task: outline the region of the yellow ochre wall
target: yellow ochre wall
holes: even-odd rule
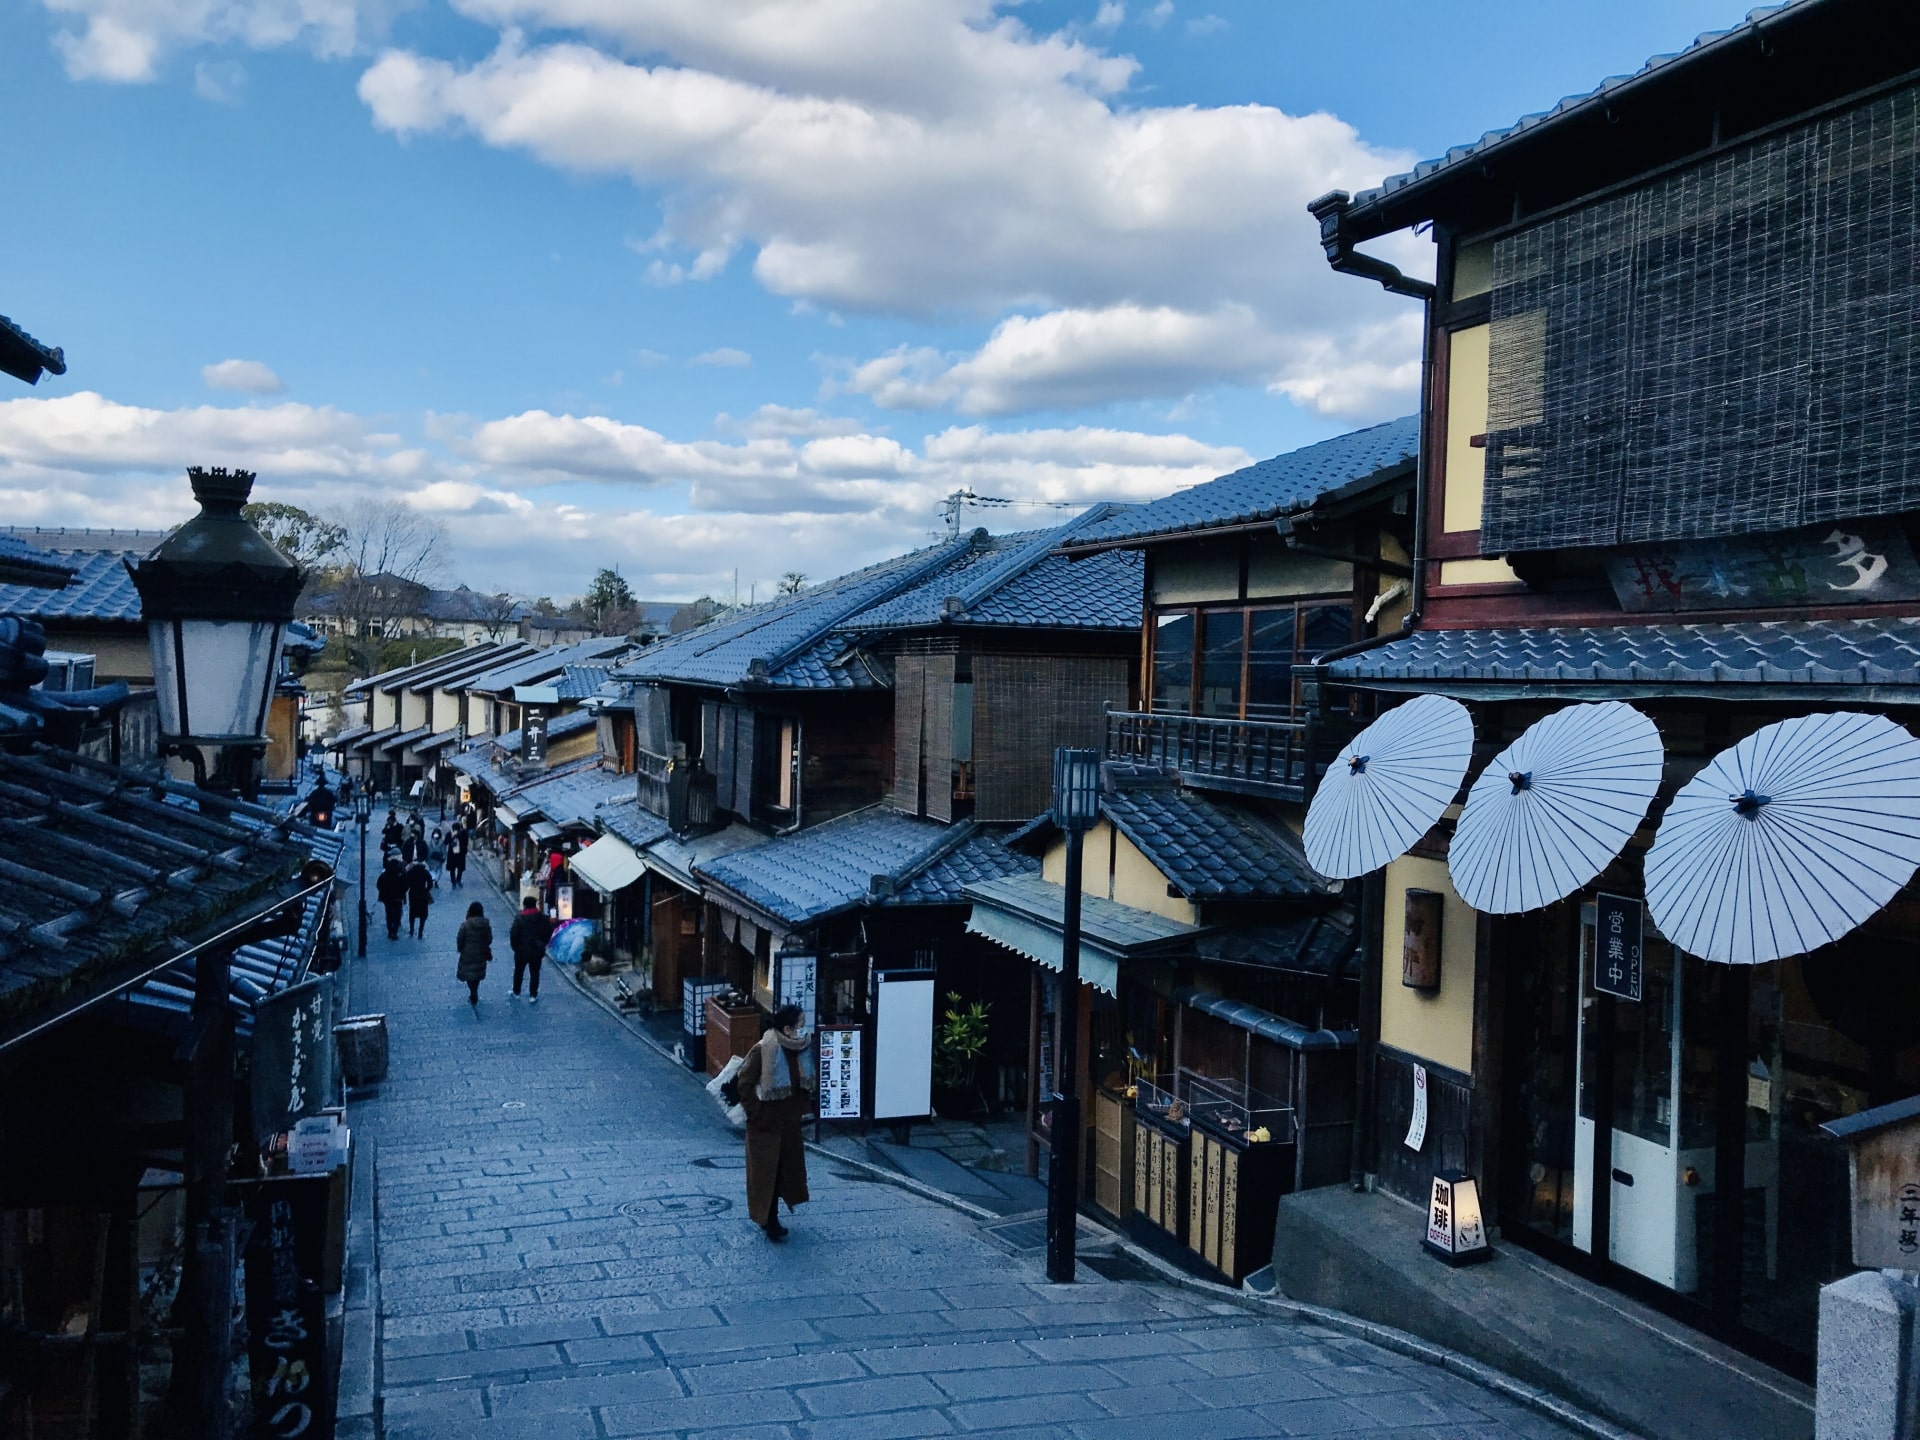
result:
[[[1106,899],[1183,923],[1198,924],[1197,907],[1183,898],[1168,894],[1168,878],[1123,834],[1109,822],[1101,821],[1086,834],[1082,860],[1082,893]],[[1042,877],[1050,883],[1064,886],[1066,876],[1065,839],[1054,842],[1043,858]]]
[[[1477,915],[1451,888],[1447,867],[1442,861],[1406,856],[1389,864],[1385,876],[1385,908],[1382,938],[1381,1042],[1412,1055],[1471,1075],[1473,1066],[1473,1004],[1475,977]],[[1441,892],[1444,898],[1440,989],[1434,992],[1415,991],[1400,983],[1405,924],[1405,892],[1411,888]]]

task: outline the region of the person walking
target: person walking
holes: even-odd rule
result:
[[[511,996],[516,999],[520,994],[523,975],[530,980],[529,1001],[537,1004],[542,963],[553,929],[553,922],[540,910],[536,895],[529,893],[523,897],[523,906],[510,927],[509,940],[514,962]]]
[[[455,825],[448,836],[446,843],[446,871],[450,886],[456,889],[461,888],[470,845],[470,835],[464,826]]]
[[[789,1212],[809,1199],[802,1123],[817,1085],[810,1033],[800,1030],[805,1014],[798,1005],[785,1004],[775,1014],[774,1025],[749,1052],[736,1077],[740,1102],[747,1115],[746,1182],[749,1213],[773,1241],[783,1240],[790,1232],[779,1220],[778,1203],[785,1199]]]
[[[404,866],[397,856],[389,855],[376,882],[376,898],[384,908],[389,941],[398,940],[403,909],[408,893],[408,882]]]
[[[469,987],[469,1005],[477,1009],[480,982],[485,978],[492,955],[493,932],[480,902],[476,901],[469,905],[466,917],[456,934],[458,980]]]
[[[432,892],[435,884],[431,871],[423,859],[415,859],[405,870],[407,889],[409,935],[424,939],[424,928],[432,902]]]
[[[381,834],[381,847],[383,851],[398,848],[404,838],[404,828],[399,820],[396,812],[390,811],[383,826]]]
[[[437,874],[445,866],[447,844],[446,832],[436,824],[429,833],[427,845],[427,861],[429,869]]]

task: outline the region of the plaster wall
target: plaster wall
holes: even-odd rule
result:
[[[1445,862],[1405,855],[1386,869],[1381,961],[1381,1042],[1414,1056],[1471,1075],[1473,1071],[1473,1038],[1477,913],[1453,892]],[[1401,984],[1401,960],[1405,935],[1405,893],[1410,889],[1437,891],[1443,895],[1441,986],[1432,992],[1411,989]]]

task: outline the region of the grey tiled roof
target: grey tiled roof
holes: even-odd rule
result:
[[[951,836],[947,826],[887,811],[871,810],[847,816],[716,859],[698,867],[698,873],[789,925],[798,927],[864,903],[873,894],[872,881],[877,875],[894,879],[912,871]]]
[[[977,538],[972,550],[918,585],[882,603],[868,607],[842,623],[842,630],[877,631],[959,624],[1061,628],[1138,630],[1144,562],[1138,556],[1126,555],[1078,566],[1051,552],[1098,527],[1128,507],[1099,504],[1062,526],[1046,530]]]
[[[1343,487],[1362,482],[1413,460],[1417,447],[1418,416],[1407,416],[1303,447],[1127,511],[1071,537],[1066,548],[1128,540],[1143,540],[1224,526],[1249,524],[1304,510]]]
[[[847,652],[847,643],[833,632],[863,609],[884,602],[973,551],[973,536],[896,557],[781,600],[740,610],[644,648],[615,670],[619,678],[678,681],[699,685],[735,686],[747,683],[793,689],[846,689],[878,687],[881,682],[862,663],[836,664]]]
[[[568,665],[610,660],[631,643],[622,637],[595,637],[569,645],[538,649],[499,668],[485,672],[467,681],[464,688],[484,692],[502,692],[516,684],[531,684],[562,674]]]
[[[1329,664],[1327,673],[1336,680],[1413,686],[1447,682],[1532,687],[1722,685],[1853,687],[1920,687],[1920,619],[1873,619],[1422,631]]]
[[[532,781],[516,791],[516,809],[534,807],[547,818],[557,823],[591,826],[603,810],[633,796],[638,782],[630,775],[620,775],[597,765],[562,772],[550,779]]]
[[[402,750],[429,736],[432,732],[431,723],[399,731],[376,747],[381,753]]]
[[[897,889],[887,905],[945,905],[966,903],[965,886],[1014,875],[1039,873],[1040,859],[1008,850],[1003,833],[979,829],[934,858]]]
[[[1682,51],[1653,56],[1634,75],[1609,77],[1591,91],[1565,96],[1549,109],[1524,116],[1506,128],[1485,132],[1478,140],[1455,146],[1440,157],[1420,162],[1413,170],[1385,178],[1380,185],[1354,195],[1354,210],[1370,206],[1473,160],[1486,165],[1498,164],[1497,152],[1540,131],[1604,109],[1624,98],[1622,92],[1652,77],[1673,80],[1675,67],[1685,67],[1717,51],[1765,42],[1760,32],[1778,18],[1825,2],[1821,0],[1789,0],[1785,3],[1760,7],[1750,11],[1742,23],[1724,30],[1704,32]]]
[[[32,384],[37,383],[42,371],[64,376],[66,367],[63,351],[38,341],[6,316],[0,314],[0,371]]]
[[[610,665],[568,664],[561,675],[552,681],[562,701],[578,701],[594,696],[609,681],[612,671]]]
[[[376,689],[389,693],[416,683],[446,676],[475,663],[484,663],[523,648],[514,643],[483,642],[350,682],[343,689],[342,694],[352,695]]]
[[[671,830],[665,819],[644,808],[632,794],[625,798],[602,806],[595,817],[605,832],[616,836],[636,850],[649,846],[669,835]]]
[[[0,532],[0,580],[8,584],[40,588],[59,588],[68,583],[74,572],[71,564],[15,535]]]
[[[1246,813],[1167,784],[1121,790],[1101,796],[1101,810],[1189,900],[1303,897],[1326,893],[1292,838]]]
[[[142,619],[140,600],[123,561],[130,555],[137,560],[144,552],[113,551],[49,552],[57,564],[73,568],[74,578],[63,588],[57,590],[16,585],[0,585],[0,613],[22,615],[43,621],[137,623]]]

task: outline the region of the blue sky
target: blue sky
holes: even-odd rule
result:
[[[262,495],[340,512],[362,497],[403,499],[447,525],[450,578],[534,595],[576,593],[603,563],[662,599],[763,584],[789,568],[823,577],[925,540],[950,489],[1054,503],[1145,498],[1412,406],[1415,307],[1325,270],[1303,202],[1336,183],[1355,188],[1740,19],[1738,8],[1689,0],[1361,0],[1334,7],[1294,0],[730,0],[53,0],[0,8],[0,81],[13,121],[0,166],[13,223],[0,228],[0,311],[69,355],[69,375],[0,392],[0,502],[18,524],[154,525],[185,516],[187,463],[253,465]],[[1035,505],[967,516],[970,523],[1027,525],[1059,513]],[[1425,243],[1409,236],[1388,250],[1419,265]]]

